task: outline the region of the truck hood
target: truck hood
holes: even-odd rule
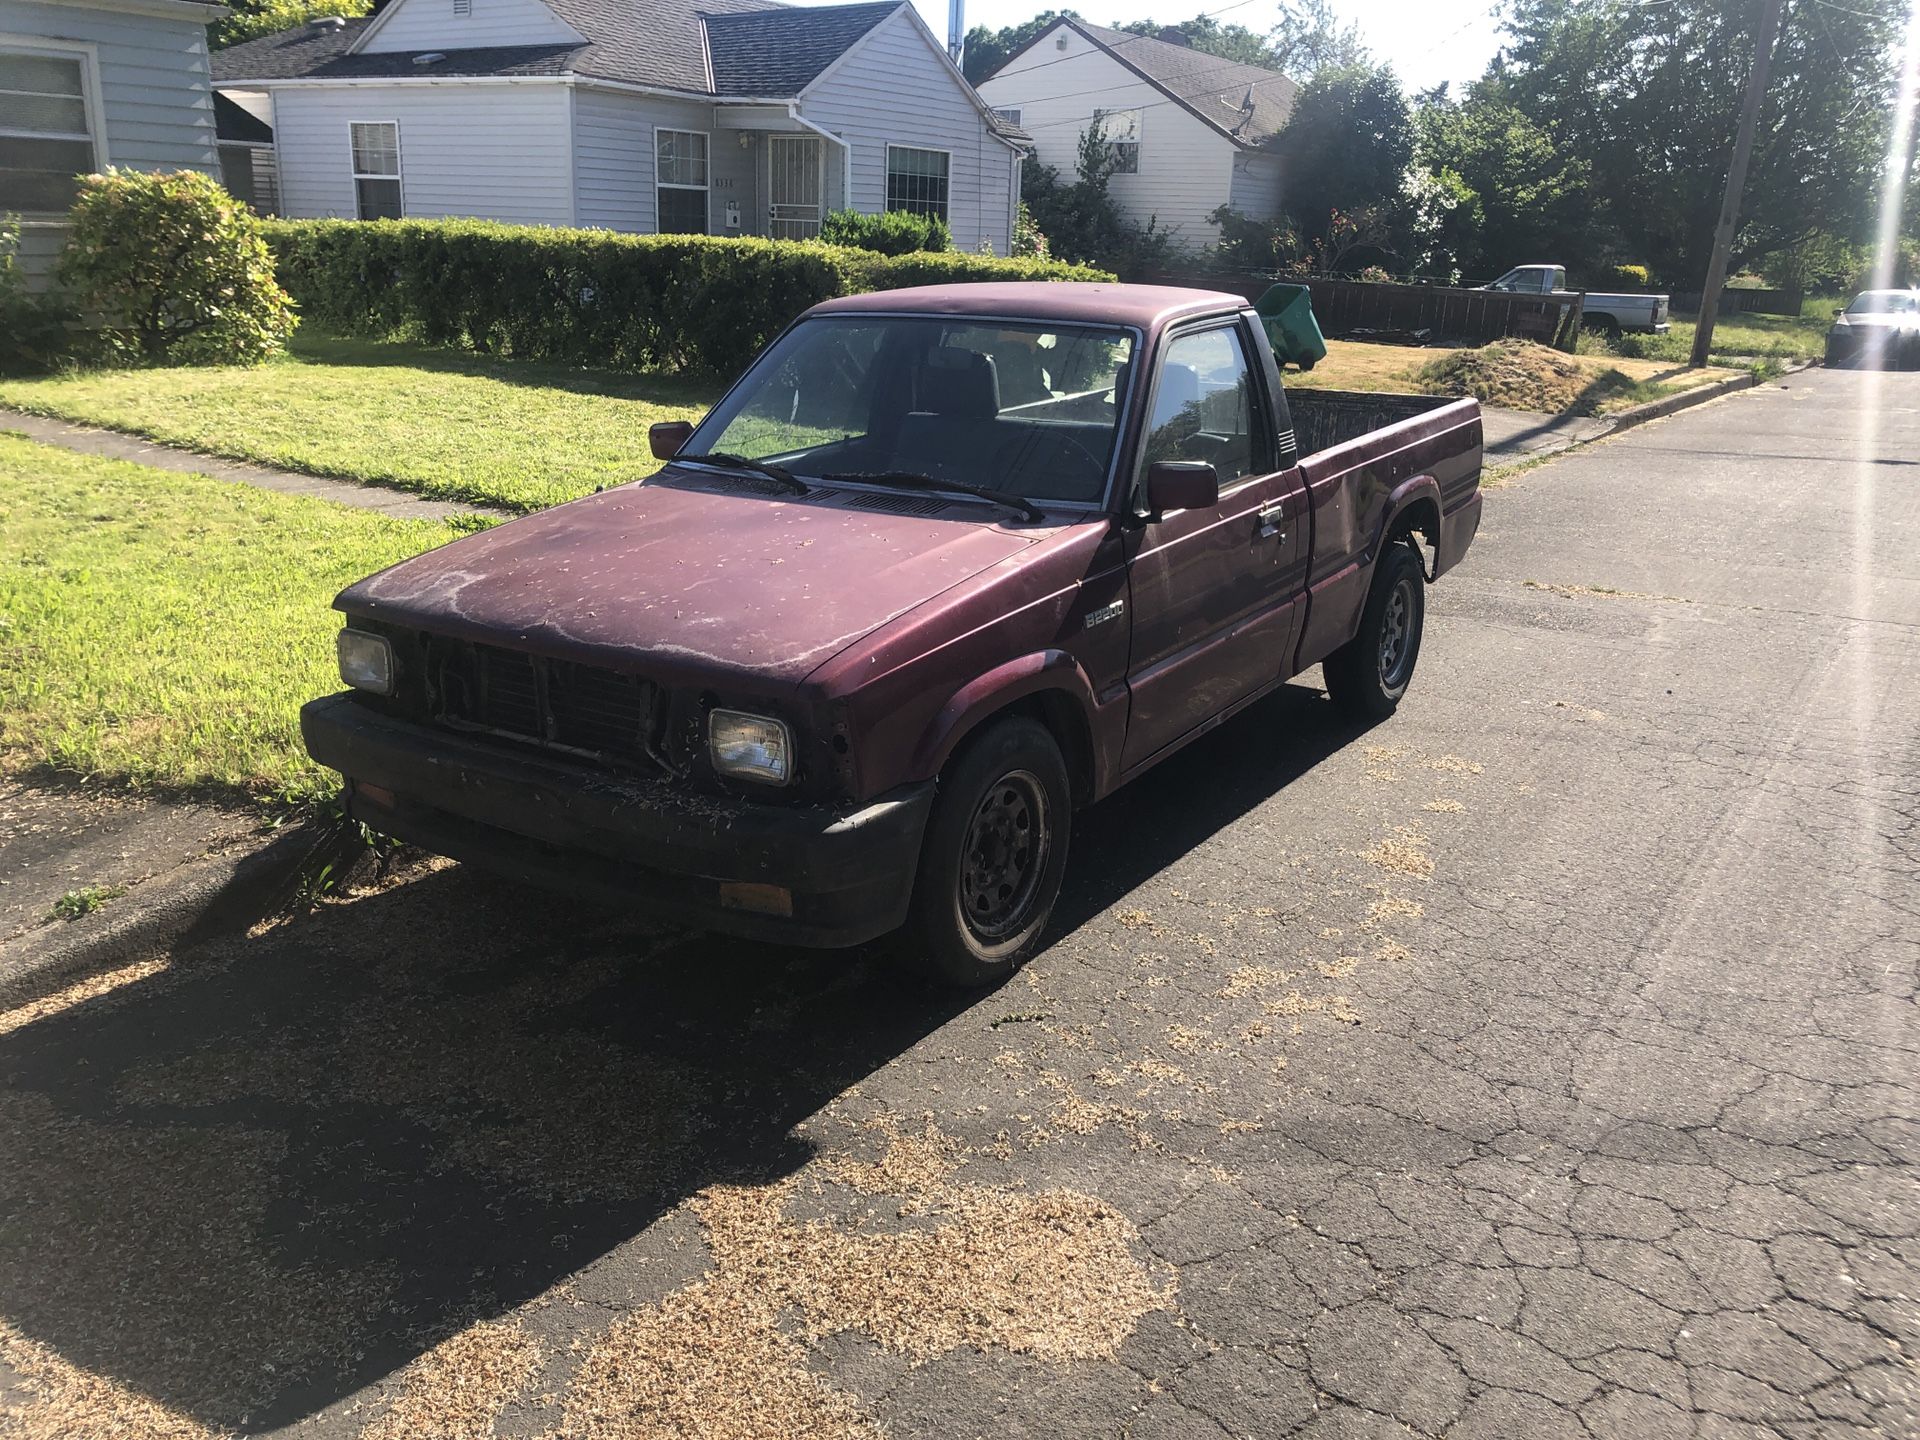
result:
[[[765,681],[797,683],[834,654],[890,620],[1026,547],[1047,531],[1011,532],[989,521],[990,511],[956,505],[954,518],[907,516],[848,506],[851,492],[816,492],[815,497],[774,497],[701,477],[697,489],[669,483],[630,484],[481,532],[391,567],[341,592],[336,607],[352,615],[554,656],[683,680],[746,674]]]

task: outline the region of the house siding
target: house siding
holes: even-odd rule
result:
[[[26,40],[69,41],[92,47],[98,66],[101,140],[107,163],[142,170],[195,170],[220,174],[204,25],[191,18],[164,18],[93,9],[80,4],[54,6],[17,0],[0,0],[0,34]],[[65,226],[30,222],[21,244],[19,264],[31,282],[42,284],[65,237]]]
[[[972,250],[986,240],[999,255],[1009,253],[1013,151],[994,136],[961,81],[905,13],[894,15],[874,28],[803,97],[799,113],[852,145],[852,209],[873,213],[885,209],[885,151],[889,143],[950,151],[949,222],[957,247]]]
[[[1271,154],[1242,152],[1234,158],[1228,202],[1238,213],[1257,219],[1272,219],[1280,214],[1284,188],[1281,161]]]
[[[980,95],[994,108],[1018,107],[1023,128],[1033,137],[1035,161],[1071,178],[1076,168],[1080,136],[1092,123],[1094,109],[1142,109],[1139,173],[1111,177],[1110,193],[1126,218],[1142,226],[1152,219],[1183,247],[1196,248],[1216,242],[1219,230],[1207,217],[1232,198],[1236,147],[1231,140],[1190,113],[1077,32],[1065,28],[1045,38],[979,87]],[[1055,47],[1061,34],[1068,42],[1064,50]]]
[[[410,218],[472,217],[515,223],[566,225],[575,224],[569,96],[561,84],[446,84],[427,85],[296,87],[274,89],[274,119],[282,214],[294,218],[354,217],[356,209],[348,126],[355,121],[398,121],[404,210]]]
[[[386,19],[360,48],[363,53],[445,50],[553,43],[577,43],[580,36],[540,0],[471,0],[471,14],[456,15],[452,0],[398,0]]]

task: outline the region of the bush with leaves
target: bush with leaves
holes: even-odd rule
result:
[[[868,250],[887,255],[899,255],[921,251],[942,252],[953,249],[952,235],[946,221],[939,217],[896,211],[867,214],[849,210],[828,212],[823,220],[819,238],[827,244]]]
[[[1049,239],[1036,222],[1030,208],[1024,199],[1018,202],[1016,219],[1012,236],[1011,254],[1014,258],[1044,261],[1051,259]]]
[[[622,368],[735,373],[801,311],[836,295],[914,285],[995,280],[1112,279],[1102,271],[1036,260],[999,259],[955,251],[916,251],[895,256],[819,243],[677,234],[642,235],[456,220],[346,221],[265,221],[281,277],[308,318],[351,334],[397,336],[484,352]]]
[[[1293,269],[1303,260],[1304,250],[1298,234],[1285,219],[1262,220],[1247,216],[1225,204],[1212,211],[1208,218],[1220,231],[1220,239],[1214,250],[1214,258],[1224,267],[1257,272],[1269,272]]]
[[[16,216],[0,215],[0,374],[36,373],[54,368],[69,354],[74,316],[70,306],[57,296],[30,291],[18,260],[20,226]]]
[[[116,356],[142,363],[256,363],[281,349],[297,323],[290,298],[275,280],[273,259],[254,214],[206,175],[190,171],[157,174],[114,170],[82,178],[58,272],[60,282],[80,310],[100,318],[99,342]]]

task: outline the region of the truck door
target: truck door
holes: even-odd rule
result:
[[[1128,563],[1132,640],[1129,664],[1130,715],[1122,766],[1129,769],[1281,676],[1295,638],[1307,560],[1304,490],[1288,437],[1285,471],[1262,373],[1253,361],[1255,339],[1243,318],[1204,322],[1175,332],[1161,344],[1134,475],[1136,502],[1143,506],[1145,466],[1156,460],[1204,460],[1216,466],[1221,499],[1213,509],[1172,512],[1143,525]]]

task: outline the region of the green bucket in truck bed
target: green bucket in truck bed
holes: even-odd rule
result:
[[[1270,287],[1255,304],[1278,362],[1283,365],[1290,362],[1308,371],[1327,354],[1326,343],[1313,313],[1309,287],[1303,284],[1279,283]]]

